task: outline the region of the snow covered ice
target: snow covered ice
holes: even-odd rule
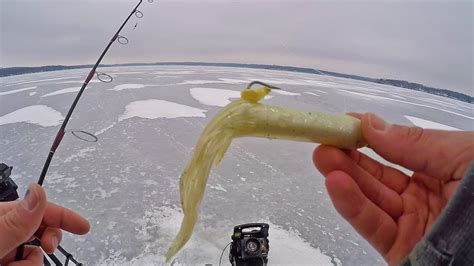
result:
[[[91,221],[92,231],[86,236],[64,235],[63,246],[85,265],[107,264],[146,265],[163,263],[163,256],[178,230],[182,216],[179,198],[179,178],[192,153],[193,148],[202,130],[219,108],[240,95],[240,91],[252,80],[259,80],[283,88],[265,99],[266,103],[299,109],[338,114],[349,112],[374,112],[394,123],[449,130],[474,130],[472,105],[464,102],[391,86],[326,76],[291,72],[238,68],[169,66],[102,67],[101,71],[115,76],[111,84],[95,82],[86,90],[67,128],[93,132],[100,138],[97,143],[82,142],[68,133],[57,151],[46,179],[45,188],[50,200],[76,210]],[[217,264],[223,247],[229,242],[234,225],[252,222],[266,222],[270,224],[269,236],[270,242],[269,265],[383,265],[383,259],[335,212],[324,187],[324,179],[312,166],[311,155],[316,144],[249,138],[234,140],[218,169],[211,172],[198,223],[191,239],[175,259],[176,264]],[[19,193],[24,193],[27,184],[36,181],[58,128],[75,96],[76,87],[87,74],[89,69],[81,69],[31,74],[0,78],[0,159],[14,168],[13,177],[20,186]],[[366,154],[382,160],[369,149],[363,149]],[[223,265],[228,265],[228,250],[224,253]]]
[[[0,116],[0,125],[12,124],[17,123],[24,122],[38,125],[44,127],[57,126],[61,123],[64,118],[61,113],[57,111],[50,107],[43,105],[35,105],[21,108],[10,113]]]

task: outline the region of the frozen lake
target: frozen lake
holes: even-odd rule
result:
[[[335,114],[350,112],[374,112],[393,123],[448,130],[474,130],[473,105],[447,98],[391,86],[320,75],[240,68],[167,66],[103,67],[100,71],[114,76],[113,83],[103,83],[93,80],[81,99],[67,128],[87,131],[98,135],[99,143],[82,142],[68,133],[55,155],[44,184],[49,200],[74,209],[89,219],[93,228],[88,235],[79,237],[68,235],[64,237],[63,246],[80,261],[88,265],[105,264],[161,264],[167,249],[178,230],[182,217],[179,200],[179,176],[190,158],[194,146],[203,128],[220,108],[239,96],[239,92],[251,81],[257,80],[281,87],[284,91],[275,91],[264,101],[268,104]],[[315,144],[248,138],[234,141],[224,158],[220,167],[212,171],[201,207],[200,218],[191,239],[175,259],[176,263],[217,264],[223,247],[229,242],[233,226],[244,223],[265,222],[270,224],[270,242],[269,265],[307,264],[312,265],[384,265],[383,259],[335,212],[324,187],[324,179],[314,168],[311,157]],[[12,178],[20,185],[19,192],[23,194],[28,183],[36,182],[56,132],[89,69],[31,74],[0,78],[0,160],[14,167]],[[224,265],[228,265],[227,250],[224,255]],[[374,157],[368,148],[363,150]]]

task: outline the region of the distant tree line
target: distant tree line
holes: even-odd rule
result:
[[[461,93],[445,89],[434,88],[425,86],[421,84],[402,80],[388,79],[377,79],[361,76],[327,71],[300,67],[275,65],[255,64],[223,63],[184,62],[162,62],[158,63],[134,63],[128,64],[100,65],[104,67],[131,66],[164,65],[202,66],[230,67],[249,68],[296,72],[320,75],[327,75],[383,84],[419,91],[455,99],[470,103],[474,103],[474,97]],[[20,67],[0,68],[0,77],[33,73],[42,72],[65,70],[85,68],[91,68],[93,65],[77,65],[71,66],[53,65],[51,66],[29,67]]]
[[[386,79],[377,79],[376,82],[381,84],[385,84],[394,86],[404,88],[415,90],[437,95],[451,98],[460,100],[466,102],[473,103],[473,97],[465,94],[453,91],[447,89],[443,89],[428,87],[418,83],[415,83],[402,80]]]

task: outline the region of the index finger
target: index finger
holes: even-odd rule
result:
[[[85,234],[89,232],[90,226],[88,221],[84,218],[78,214],[71,210],[55,204],[53,203],[48,203],[42,222],[43,226],[59,228],[66,231],[76,234],[81,235]]]

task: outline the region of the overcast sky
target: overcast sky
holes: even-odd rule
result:
[[[209,1],[193,0],[155,1],[151,4],[144,0],[141,9],[145,18],[139,19],[133,17],[121,34],[129,38],[130,42],[126,47],[115,43],[103,63],[116,63],[175,61],[227,62],[273,64],[300,66],[375,77],[402,79],[440,88],[445,88],[473,95],[473,1],[309,1],[217,0]],[[131,9],[139,1],[121,0],[0,0],[1,32],[1,67],[22,66],[92,64]],[[132,27],[138,22],[137,29]]]

